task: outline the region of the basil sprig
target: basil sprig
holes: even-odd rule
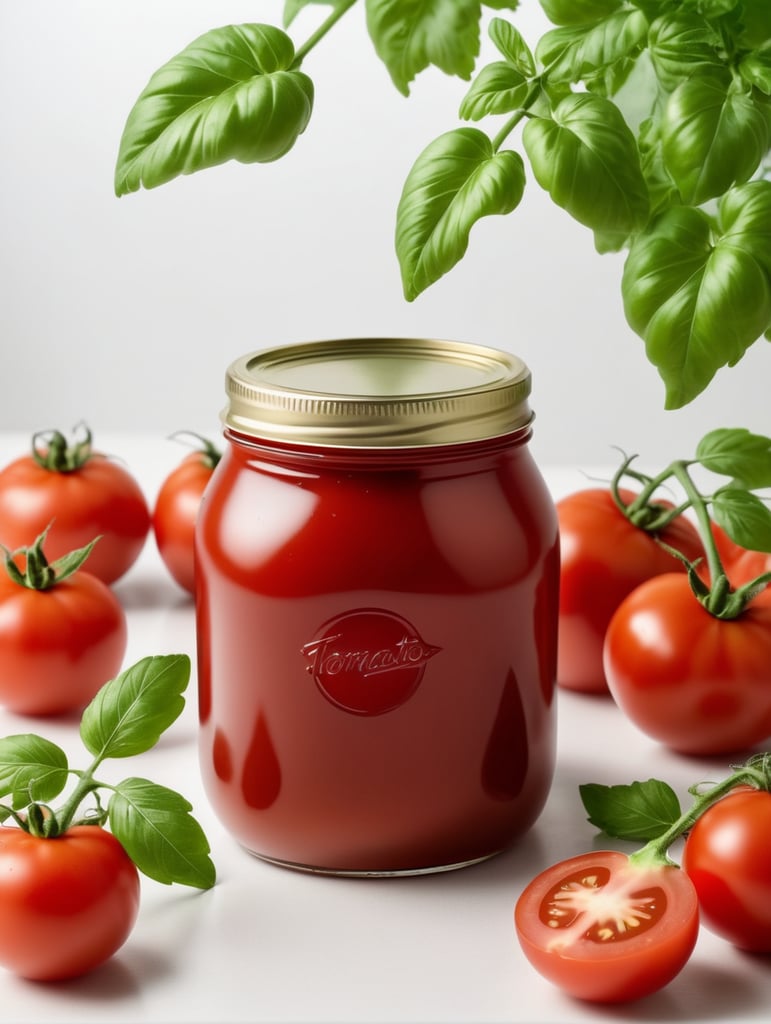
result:
[[[187,654],[146,657],[104,685],[83,712],[80,725],[80,738],[93,759],[85,771],[70,768],[66,753],[53,742],[34,734],[13,735],[0,739],[0,797],[10,797],[10,803],[0,804],[0,821],[13,819],[19,827],[43,838],[54,839],[74,824],[107,824],[141,872],[153,879],[166,884],[177,883],[203,889],[213,886],[216,875],[209,844],[199,823],[190,813],[192,805],[177,792],[142,778],[130,778],[114,785],[98,780],[94,775],[103,761],[140,755],[153,747],[181,713],[191,668]],[[80,808],[89,797],[94,803],[84,811]],[[50,804],[62,796],[64,802],[56,809]],[[74,783],[69,794],[64,793],[70,782]]]
[[[363,0],[370,42],[398,90],[407,96],[415,77],[431,66],[470,82],[458,116],[476,125],[446,129],[419,154],[406,178],[396,213],[395,244],[405,298],[411,301],[447,273],[465,256],[472,227],[482,218],[510,213],[519,206],[526,188],[526,157],[535,180],[561,208],[591,231],[599,252],[629,250],[620,284],[626,318],[664,382],[666,408],[684,407],[703,391],[722,367],[734,365],[758,338],[771,335],[771,181],[767,180],[771,139],[771,3],[760,0],[540,0],[552,26],[531,48],[513,23],[519,0]],[[128,115],[118,152],[114,188],[119,196],[232,160],[248,163],[275,161],[292,149],[313,115],[314,84],[301,68],[305,57],[359,0],[285,0],[283,28],[261,24],[228,25],[203,34],[155,72]],[[511,15],[491,17],[486,27],[500,57],[476,70],[484,8]],[[299,47],[288,33],[299,13],[322,8],[321,22]],[[504,118],[489,133],[480,122]]]

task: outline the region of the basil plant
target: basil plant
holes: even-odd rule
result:
[[[664,381],[666,408],[683,407],[701,393],[721,367],[734,365],[758,338],[771,338],[771,2],[767,0],[539,0],[552,28],[531,46],[515,25],[519,0],[315,0],[285,0],[283,27],[248,23],[217,28],[199,37],[155,72],[130,111],[120,144],[115,175],[116,194],[122,195],[232,160],[253,163],[275,161],[295,146],[313,114],[314,85],[302,69],[303,60],[355,3],[364,3],[368,33],[396,88],[406,95],[414,78],[430,65],[470,82],[457,115],[463,124],[445,129],[418,154],[405,182],[396,213],[396,248],[406,300],[413,300],[463,259],[474,224],[485,216],[511,213],[519,206],[531,177],[561,208],[591,231],[598,252],[626,251],[621,286],[626,317]],[[297,12],[314,4],[325,8],[318,28],[297,48],[289,33]],[[494,9],[485,25],[499,58],[477,69],[484,8]]]

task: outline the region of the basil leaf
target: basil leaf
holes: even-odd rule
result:
[[[472,226],[484,216],[509,213],[518,205],[524,190],[525,178],[522,158],[513,151],[494,152],[491,140],[480,130],[468,127],[452,130],[435,140],[421,153],[407,176],[397,210],[396,249],[400,264],[405,297],[410,301],[453,267],[464,256]]]
[[[530,49],[521,34],[510,22],[500,18],[492,18],[488,28],[489,37],[502,55],[523,77],[533,77],[536,72],[536,64]]]
[[[739,71],[744,80],[749,84],[756,87],[767,96],[771,95],[771,49],[749,53],[740,62],[738,66]]]
[[[184,699],[181,695],[189,682],[190,660],[188,655],[147,656],[103,686],[83,712],[80,729],[81,738],[88,751],[101,759],[127,757],[144,752],[154,746],[160,736],[178,717],[184,706]]]
[[[293,42],[282,30],[270,25],[246,24],[215,29],[201,36],[154,73],[129,114],[120,143],[115,174],[115,191],[119,197],[143,187],[152,189],[180,175],[219,165],[232,159],[245,163],[274,161],[290,150],[309,122],[313,103],[313,83],[304,73],[291,69],[295,56]]]
[[[554,24],[559,25],[582,24],[594,22],[606,17],[622,6],[623,0],[541,0],[541,5],[549,20]]]
[[[674,207],[664,212],[650,227],[633,239],[622,276],[622,292],[626,317],[631,327],[645,340],[647,354],[666,384],[666,408],[681,408],[702,392],[720,367],[735,364],[753,342],[771,326],[771,182],[755,181],[733,189],[721,200],[718,209],[722,236],[704,211],[689,207]]]
[[[529,90],[529,84],[520,71],[507,62],[495,62],[482,68],[462,101],[460,108],[460,118],[475,121],[488,115],[511,112],[521,106]]]
[[[647,841],[662,835],[679,817],[681,812],[679,801],[675,793],[667,783],[653,779],[642,782],[634,782],[628,785],[613,785],[587,784],[579,786],[580,795],[588,816],[589,822],[608,835],[626,840]]]
[[[577,82],[603,69],[608,69],[629,57],[638,55],[647,41],[648,22],[642,12],[632,9],[617,12],[590,26],[571,26],[555,29],[545,33],[536,45],[536,57],[548,68],[549,81]]]
[[[552,118],[534,117],[523,128],[523,142],[539,184],[548,191],[555,203],[565,209],[578,221],[596,231],[620,233],[624,237],[645,223],[649,204],[647,187],[641,171],[637,146],[634,137],[616,106],[602,97],[590,94],[571,94],[559,101]]]
[[[215,867],[209,856],[210,847],[201,826],[189,813],[191,805],[184,797],[170,789],[140,778],[129,778],[117,786],[109,804],[108,811],[110,828],[136,866],[147,876],[164,884],[179,883],[203,889],[210,888],[216,880]]]
[[[696,457],[701,464],[710,471],[731,477],[749,490],[771,487],[771,438],[754,434],[744,428],[729,429],[725,428],[712,431],[703,437],[697,446]]]
[[[485,6],[498,10],[509,10],[513,11],[518,10],[521,0],[482,0]]]
[[[681,83],[684,77],[722,67],[716,47],[720,45],[720,36],[703,18],[694,13],[673,12],[657,18],[650,27],[648,42],[650,57],[659,82],[666,91],[672,91]]]
[[[285,0],[283,16],[283,24],[285,28],[289,27],[292,22],[303,9],[311,5],[325,5],[335,8],[341,4],[342,0]]]
[[[665,165],[672,176],[685,202],[698,205],[722,194],[736,183],[746,182],[755,172],[766,154],[769,144],[769,126],[765,113],[743,86],[735,81],[728,69],[695,75],[682,82],[668,98],[661,117],[662,153]]]
[[[743,547],[754,551],[771,552],[771,510],[756,496],[743,489],[732,487],[725,487],[713,494],[712,509],[712,516],[717,524],[724,530],[733,541]]]
[[[396,88],[404,95],[408,95],[410,84],[418,74],[430,65],[435,65],[447,74],[469,79],[473,71],[480,44],[480,0],[366,0],[367,27],[377,53],[386,66]]]
[[[11,795],[13,809],[24,808],[34,801],[49,802],[62,792],[68,779],[68,763],[66,753],[55,744],[48,740],[33,734],[17,734],[0,739],[0,797]]]

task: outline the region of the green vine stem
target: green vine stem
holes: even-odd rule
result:
[[[695,797],[692,804],[667,830],[630,856],[630,861],[640,866],[662,865],[677,866],[667,852],[674,842],[686,834],[709,807],[738,787],[747,786],[766,792],[771,791],[771,753],[762,753],[753,757],[720,782],[700,793],[697,786],[688,791]]]
[[[322,23],[296,51],[295,58],[291,65],[292,69],[298,69],[307,55],[327,34],[346,12],[356,4],[359,0],[342,0]]]

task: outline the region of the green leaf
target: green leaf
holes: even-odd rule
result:
[[[524,77],[528,78],[534,76],[536,72],[536,64],[530,49],[519,31],[508,21],[498,18],[493,18],[489,25],[488,31],[490,38],[503,57]]]
[[[216,880],[215,867],[209,856],[210,847],[201,826],[189,813],[191,805],[184,797],[170,789],[140,778],[129,778],[116,787],[108,807],[110,828],[139,870],[149,877],[164,884],[179,883],[203,889],[210,888]]]
[[[578,787],[590,823],[610,836],[627,840],[648,841],[661,835],[680,817],[681,811],[678,798],[670,786],[664,782],[654,779],[643,782],[634,782],[628,785],[614,785],[586,784]]]
[[[732,487],[722,488],[713,495],[712,514],[715,521],[728,535],[733,541],[743,547],[754,551],[771,552],[771,510],[755,495],[743,489]]]
[[[648,192],[642,173],[635,139],[616,106],[602,97],[590,94],[570,94],[560,101],[553,113],[553,119],[534,117],[524,126],[523,141],[539,184],[548,191],[555,203],[566,210],[578,221],[596,231],[628,234],[644,224],[648,213]]]
[[[551,22],[557,25],[569,25],[590,23],[595,22],[608,16],[622,6],[623,0],[540,0],[542,8]]]
[[[309,122],[313,103],[313,83],[303,72],[291,69],[295,56],[292,40],[282,30],[270,25],[247,24],[217,28],[200,36],[153,75],[129,114],[120,143],[115,174],[115,191],[119,197],[143,187],[152,189],[178,176],[218,165],[232,159],[245,163],[274,161],[290,150]]]
[[[341,0],[285,0],[283,16],[283,24],[285,28],[289,27],[299,13],[305,8],[312,5],[318,6],[320,5],[329,6],[333,8],[340,6]]]
[[[465,120],[477,121],[488,115],[511,112],[521,107],[528,93],[529,86],[528,82],[517,69],[507,62],[495,62],[482,68],[460,105],[460,117]]]
[[[648,44],[650,56],[658,79],[664,91],[671,92],[686,78],[692,75],[718,69],[723,66],[716,48],[720,45],[720,37],[716,30],[702,17],[694,13],[669,12],[654,21],[650,27]]]
[[[612,68],[628,58],[638,56],[647,40],[648,21],[640,11],[633,9],[620,11],[611,15],[594,25],[586,26],[571,26],[555,29],[545,33],[536,45],[536,57],[547,69],[549,80],[557,81],[577,82],[606,69]]]
[[[739,72],[747,83],[756,87],[767,96],[771,95],[771,48],[767,47],[766,49],[753,52],[745,56],[739,63]]]
[[[33,734],[17,734],[0,739],[0,797],[11,795],[13,809],[23,808],[35,801],[50,802],[62,792],[68,779],[68,762],[65,752],[51,741]]]
[[[632,241],[621,281],[625,313],[630,326],[645,340],[647,356],[657,368],[666,386],[666,408],[681,408],[703,391],[719,368],[737,363],[748,347],[771,325],[771,182],[755,181],[730,190],[718,203],[719,223],[715,225],[704,211],[688,207],[674,207],[664,212],[653,224]]]
[[[377,53],[386,66],[395,85],[401,93],[408,96],[410,85],[416,76],[430,65],[435,65],[447,74],[470,79],[479,52],[481,7],[480,0],[366,0],[367,27]]]
[[[184,706],[183,693],[189,681],[191,665],[187,654],[146,657],[103,686],[85,709],[81,720],[80,735],[88,751],[100,759],[128,757],[144,752],[154,746],[160,736],[178,717]]]
[[[470,230],[476,222],[484,216],[509,213],[518,205],[524,190],[525,178],[522,158],[513,151],[494,152],[491,140],[477,128],[465,127],[448,132],[436,139],[419,155],[405,182],[397,211],[396,249],[400,264],[405,297],[410,301],[446,273],[461,259],[467,248]]]
[[[509,10],[514,11],[519,8],[521,0],[483,0],[484,5],[495,10]]]
[[[682,82],[669,97],[664,107],[661,120],[662,155],[665,165],[672,176],[685,202],[697,205],[719,196],[735,184],[745,182],[755,173],[766,154],[769,144],[769,125],[763,109],[733,77],[729,70],[698,74]]]
[[[723,428],[714,430],[703,437],[697,446],[696,457],[701,464],[710,471],[731,477],[749,490],[771,487],[771,438],[755,434],[744,428]]]

